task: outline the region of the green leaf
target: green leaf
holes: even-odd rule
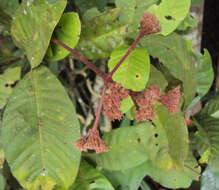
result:
[[[85,20],[82,26],[82,31],[81,35],[80,40],[77,47],[77,51],[85,57],[89,59],[97,59],[104,58],[108,57],[114,48],[123,44],[124,44],[124,39],[126,32],[127,25],[122,24],[117,20],[120,13],[120,9],[113,9],[106,11],[93,17],[88,20]]]
[[[219,119],[219,95],[215,95],[209,99],[207,103],[204,107],[196,116],[197,120],[202,120],[202,119],[207,117],[210,116],[216,119]]]
[[[141,43],[143,47],[147,48],[150,55],[159,59],[174,77],[182,81],[183,83],[183,89],[185,102],[184,103],[184,108],[185,108],[190,104],[194,97],[196,92],[197,86],[197,71],[195,67],[195,63],[192,60],[191,54],[190,53],[187,49],[187,45],[185,40],[181,37],[178,35],[174,33],[170,35],[165,37],[160,35],[151,35],[146,38],[142,39]]]
[[[194,18],[189,14],[191,13],[188,13],[184,20],[183,20],[177,28],[177,30],[184,31],[191,27],[196,27],[198,24],[198,20]]]
[[[15,82],[16,81],[20,79],[21,69],[20,67],[12,67],[14,68],[10,68],[4,71],[4,73],[0,75],[0,109],[4,107],[5,106],[10,95],[12,91],[12,86]]]
[[[69,13],[64,13],[61,18],[54,31],[53,36],[56,39],[73,49],[77,44],[78,42],[81,30],[81,26],[79,17],[77,13],[71,12],[67,12]],[[59,45],[52,42],[51,42],[48,48],[46,55],[46,59],[47,59],[50,61],[57,61],[62,59],[66,57],[69,53],[70,52]]]
[[[75,0],[75,3],[79,8],[81,12],[85,12],[87,10],[91,8],[96,7],[100,10],[104,10],[104,7],[107,6],[107,0]]]
[[[157,116],[154,122],[156,129],[149,123],[143,123],[136,127],[125,127],[114,130],[104,135],[104,142],[109,146],[109,152],[97,155],[97,161],[99,165],[106,169],[111,170],[123,170],[134,167],[142,163],[147,160],[151,160],[155,163],[157,167],[167,170],[174,167],[178,168],[182,168],[188,152],[188,134],[187,127],[181,112],[176,113],[172,115],[163,107],[160,103],[156,108],[156,112]]]
[[[74,182],[78,171],[80,159],[80,152],[73,145],[76,140],[80,138],[80,132],[79,123],[76,116],[75,110],[64,88],[52,73],[45,67],[37,67],[29,72],[15,87],[9,101],[3,116],[3,124],[1,138],[7,162],[8,162],[13,174],[22,186],[27,189],[37,189],[41,186],[42,189],[51,190],[55,184],[67,188]]]
[[[105,170],[101,171],[111,182],[115,188],[116,189],[135,190],[137,190],[140,185],[142,180],[146,175],[146,173],[147,165],[143,164],[142,164],[135,167],[128,169],[119,171],[115,171]]]
[[[100,13],[100,12],[95,6],[94,8],[88,9],[83,16],[83,22],[86,22],[99,15]]]
[[[179,170],[175,168],[171,168],[170,170],[166,171],[159,168],[154,164],[152,163],[154,162],[148,161],[146,162],[144,167],[147,167],[146,171],[151,178],[162,185],[162,186],[173,189],[180,188],[188,188],[191,184],[193,180],[198,180],[200,175],[198,173],[202,172],[201,171],[201,168],[196,166],[198,166],[198,163],[190,151],[190,153],[185,162],[185,164],[181,170]],[[177,150],[180,151],[180,150],[181,149]]]
[[[191,2],[191,0],[170,0],[172,1],[166,0],[162,0],[160,4],[158,5],[152,5],[148,10],[152,13],[157,16],[160,22],[162,28],[162,32],[161,33],[166,36],[167,35],[173,32],[178,26],[185,18],[187,15],[188,14]]]
[[[209,166],[208,166],[203,173],[201,179],[201,190],[219,190],[219,173],[216,173],[216,176],[213,172]]]
[[[152,65],[149,67],[151,67],[150,72],[150,76],[148,81],[147,86],[154,85],[161,89],[162,92],[164,92],[166,87],[167,87],[168,83],[165,78],[163,74],[157,69]]]
[[[115,0],[116,7],[121,8],[122,8],[121,13],[119,19],[122,23],[127,24],[129,24],[128,30],[130,38],[131,37],[137,37],[138,33],[138,29],[141,17],[143,13],[144,12],[152,5],[158,2],[158,0]]]
[[[149,56],[146,49],[142,48],[136,48],[136,49],[131,52],[131,53],[125,60],[118,69],[112,76],[113,80],[119,83],[121,83],[124,88],[133,90],[134,91],[140,91],[144,89],[145,88],[149,78],[150,70],[150,61]],[[114,70],[113,69],[122,58],[128,50],[130,48],[120,48],[113,51],[108,62],[108,66],[110,71]]]
[[[85,161],[82,160],[79,170],[78,176],[75,182],[71,187],[69,190],[94,190],[92,189],[99,190],[114,190],[113,186],[111,184],[105,176],[96,169],[95,169],[91,166]]]
[[[18,8],[19,4],[18,0],[1,0],[0,3],[0,29],[5,29],[10,30],[10,26],[12,21],[12,18],[16,9]]]
[[[163,150],[163,155],[159,158],[164,161],[161,162],[163,168],[167,169],[174,168],[182,168],[187,157],[188,151],[188,141],[189,141],[188,137],[188,133],[186,124],[181,112],[180,111],[174,114],[170,114],[164,106],[160,104],[158,104],[155,109],[156,115],[156,116],[153,122],[156,126],[158,131],[159,131],[157,134],[159,138],[160,144],[165,145],[166,143],[167,150]]]
[[[124,113],[125,113],[131,109],[134,105],[134,104],[130,96],[128,96],[128,97],[124,99],[121,101],[120,110]]]
[[[3,30],[1,29],[5,29],[9,30],[10,28],[11,21],[12,21],[9,15],[6,14],[8,13],[5,13],[3,9],[0,7],[0,29]]]
[[[204,162],[208,163],[211,168],[216,170],[219,172],[219,146],[219,140],[218,142],[219,134],[219,120],[209,116],[203,115],[202,114],[202,118],[198,117],[196,117],[198,121],[193,121],[196,126],[198,130],[194,135],[193,142],[195,143],[196,149],[199,153],[201,156],[200,162],[201,160],[202,164]]]
[[[3,11],[7,14],[11,16],[11,18],[14,14],[16,10],[19,6],[19,1],[17,0],[1,0],[0,5],[0,9]]]
[[[50,3],[49,1],[41,0],[24,0],[20,6],[16,11],[14,20],[12,22],[11,32],[15,43],[20,48],[25,50],[27,57],[31,64],[33,68],[38,66],[41,62],[44,56],[49,45],[50,39],[52,35],[53,31],[61,16],[65,8],[66,4],[66,0],[59,0]]]
[[[149,123],[144,123],[140,126],[136,127],[132,126],[128,127],[124,127],[113,130],[108,133],[104,134],[103,140],[109,148],[109,152],[103,153],[96,155],[97,161],[99,165],[106,169],[111,170],[123,170],[134,167],[146,161],[150,157],[155,157],[160,147],[156,146],[157,142],[156,138],[153,136],[156,132],[155,128]]]
[[[204,49],[204,55],[203,55],[200,53],[199,53],[193,56],[196,58],[196,59],[198,66],[197,65],[198,71],[198,82],[197,91],[199,96],[202,97],[208,92],[214,80],[214,72],[212,66],[212,62],[211,57],[207,49]]]

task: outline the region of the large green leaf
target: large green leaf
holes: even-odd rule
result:
[[[37,67],[25,76],[16,86],[8,102],[3,118],[1,138],[5,155],[13,174],[20,183],[23,186],[28,189],[37,189],[41,186],[42,189],[52,189],[55,184],[67,188],[73,183],[78,171],[80,159],[80,152],[73,145],[76,140],[80,137],[79,123],[76,116],[75,110],[64,88],[52,73],[45,67]]]
[[[146,167],[146,171],[149,176],[154,180],[162,185],[162,186],[173,189],[180,188],[188,188],[191,184],[193,180],[198,180],[200,176],[199,174],[201,170],[201,168],[196,166],[198,166],[198,163],[190,151],[190,153],[188,157],[185,162],[185,164],[181,170],[179,170],[175,168],[171,168],[170,170],[166,171],[162,170],[156,166],[153,162],[149,161],[146,162],[144,167]]]
[[[114,190],[113,186],[111,184],[105,176],[96,169],[95,169],[91,166],[85,161],[82,161],[79,169],[78,176],[74,184],[73,184],[69,190]]]
[[[188,143],[189,142],[188,135],[187,127],[183,116],[181,112],[180,111],[174,114],[170,114],[164,106],[160,104],[158,104],[155,109],[156,115],[154,121],[153,121],[157,128],[158,132],[159,143],[163,145],[164,146],[168,147],[168,149],[164,150],[162,155],[159,159],[164,161],[161,161],[162,167],[167,169],[172,168],[182,168],[187,157],[188,149],[189,148]]]
[[[110,170],[122,170],[134,167],[146,161],[149,157],[153,158],[156,157],[157,153],[162,147],[158,146],[158,142],[155,136],[156,130],[150,123],[144,123],[140,126],[136,127],[132,126],[128,127],[124,127],[117,129],[113,130],[110,132],[105,134],[103,138],[105,142],[109,148],[109,152],[99,154],[96,156],[98,164],[104,168]]]
[[[81,30],[81,26],[79,17],[77,13],[71,12],[67,12],[69,13],[64,13],[61,18],[54,31],[53,36],[54,38],[67,45],[71,48],[74,48],[78,42]],[[62,59],[68,55],[69,53],[70,52],[59,45],[52,42],[51,42],[49,46],[47,51],[46,58],[47,59],[50,61],[56,61]]]
[[[197,65],[198,71],[198,82],[197,91],[199,96],[202,97],[208,92],[214,80],[214,72],[212,66],[212,62],[211,57],[207,49],[204,49],[204,54],[199,53],[195,55],[194,55],[197,61],[198,67]]]
[[[119,18],[121,22],[125,24],[129,24],[128,31],[131,37],[136,37],[138,34],[138,29],[141,17],[143,13],[144,12],[152,5],[158,2],[158,0],[115,0],[115,3],[117,7],[122,8],[121,13]]]
[[[166,36],[167,35],[173,32],[177,27],[184,19],[187,15],[188,14],[191,2],[191,0],[167,0],[162,0],[160,4],[158,5],[152,5],[149,9],[149,11],[156,15],[161,23],[162,31],[161,33]]]
[[[126,32],[127,25],[122,24],[117,20],[120,13],[120,9],[112,9],[107,11],[106,11],[93,17],[85,20],[82,26],[82,31],[81,35],[80,40],[77,47],[77,51],[81,53],[81,54],[89,59],[95,59],[108,57],[114,48],[120,45],[124,44],[124,39]]]
[[[18,47],[25,50],[27,57],[31,64],[33,68],[40,64],[44,56],[49,45],[50,39],[52,35],[54,29],[59,20],[64,9],[66,5],[66,0],[58,0],[54,1],[44,0],[24,0],[20,6],[15,13],[15,17],[12,23],[11,31],[14,41]]]
[[[208,166],[203,173],[201,179],[201,190],[219,190],[219,172],[215,174],[213,173],[212,169]]]
[[[129,169],[118,171],[103,170],[102,172],[111,182],[115,188],[116,190],[120,189],[131,190],[137,190],[141,183],[142,179],[146,176],[147,172],[147,166],[144,162],[143,164],[137,166]]]
[[[149,56],[146,49],[142,48],[136,48],[136,49],[131,52],[131,53],[120,66],[117,70],[112,76],[113,80],[117,82],[123,84],[121,85],[127,89],[130,89],[134,91],[140,91],[144,89],[145,88],[149,78],[150,70],[150,61]],[[108,66],[110,71],[114,70],[113,69],[122,58],[128,50],[130,48],[119,48],[115,50],[112,53],[108,62]]]
[[[9,69],[4,71],[4,73],[0,75],[0,109],[4,107],[7,102],[8,99],[12,91],[12,86],[16,81],[20,79],[21,69],[20,67],[12,67],[14,68],[9,68]]]
[[[190,104],[194,97],[196,92],[197,84],[197,71],[195,67],[195,63],[192,60],[192,58],[190,52],[188,51],[186,42],[183,38],[176,34],[172,34],[170,35],[165,37],[160,35],[151,35],[146,38],[142,39],[142,43],[141,41],[142,46],[147,48],[149,53],[150,54],[154,57],[159,58],[159,59],[174,77],[182,81],[183,83],[183,89],[185,102],[184,103],[184,108]]]
[[[110,170],[123,170],[131,168],[136,166],[142,163],[147,160],[151,160],[155,163],[157,167],[167,170],[172,167],[176,167],[181,168],[187,155],[188,147],[188,139],[187,128],[184,121],[183,117],[178,113],[171,115],[169,113],[163,106],[164,105],[159,104],[156,109],[157,117],[155,123],[156,127],[152,126],[151,124],[146,122],[139,125],[141,126],[132,127],[123,127],[112,131],[104,135],[103,139],[109,148],[109,152],[103,153],[96,156],[98,164],[104,168]]]

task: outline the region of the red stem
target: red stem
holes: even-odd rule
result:
[[[143,36],[138,35],[137,39],[135,41],[131,46],[124,56],[122,58],[113,69],[108,75],[107,77],[108,79],[112,79],[112,76],[116,71],[119,67],[124,61],[128,56],[134,49],[142,37]]]
[[[92,129],[95,130],[97,130],[98,126],[98,122],[100,117],[101,112],[104,100],[104,96],[106,91],[107,85],[107,83],[104,83],[104,85],[101,96],[100,103],[99,104],[97,113],[94,124]]]
[[[113,69],[110,73],[107,74],[103,72],[97,68],[91,63],[83,57],[77,53],[77,52],[61,42],[55,39],[52,39],[53,42],[61,46],[70,52],[80,60],[83,62],[91,69],[102,77],[104,81],[104,85],[100,101],[98,108],[97,114],[95,120],[92,130],[97,130],[98,126],[98,121],[99,121],[102,108],[103,105],[105,92],[106,92],[107,84],[112,81],[112,76],[128,56],[134,49],[142,37],[140,34],[135,41],[131,46],[124,56],[122,58]],[[132,95],[131,97],[133,98]],[[134,103],[136,103],[135,101]]]
[[[137,111],[139,108],[139,107],[137,103],[135,98],[137,97],[135,95],[129,91],[129,94],[133,102],[136,109]]]
[[[103,78],[104,81],[107,77],[107,74],[98,69],[97,67],[83,57],[74,50],[58,40],[54,39],[52,39],[52,43],[53,42],[59,45],[64,48],[70,52],[76,57],[83,62],[92,70]]]

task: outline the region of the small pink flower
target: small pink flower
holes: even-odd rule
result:
[[[179,86],[171,90],[166,94],[162,96],[161,96],[159,101],[164,105],[171,114],[173,114],[177,112],[178,112],[178,108],[179,102],[181,95],[180,91],[180,87]]]
[[[82,151],[93,150],[97,151],[95,152],[98,153],[107,152],[109,151],[108,148],[102,140],[99,135],[99,134],[98,130],[96,130],[90,129],[87,134],[80,139],[74,144],[76,148]]]
[[[152,120],[154,119],[155,115],[154,108],[156,103],[159,99],[161,92],[159,88],[158,88],[154,85],[150,85],[147,89],[143,91],[139,94],[136,97],[136,101],[138,105],[138,108],[136,108],[135,116],[137,121]]]
[[[144,12],[141,18],[140,25],[140,36],[142,37],[147,35],[150,34],[156,33],[161,31],[161,26],[159,22],[159,21],[156,16],[148,12]]]
[[[115,82],[108,84],[108,94],[107,92],[104,96],[104,116],[105,114],[110,121],[111,121],[116,119],[121,120],[123,116],[123,114],[120,110],[121,102],[122,100],[128,97],[128,90],[122,87],[123,86],[119,83],[113,83]]]

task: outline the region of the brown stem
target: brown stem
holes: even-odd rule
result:
[[[58,40],[54,39],[52,39],[52,43],[53,42],[59,45],[64,48],[70,52],[76,57],[84,63],[92,70],[103,78],[103,80],[106,80],[107,76],[107,74],[106,74],[100,70],[94,65],[79,54],[74,50]]]
[[[113,69],[108,75],[107,77],[109,80],[112,79],[113,74],[114,74],[119,67],[124,61],[128,56],[134,49],[142,37],[142,36],[139,35],[135,41],[131,46],[124,56],[122,58]]]
[[[100,103],[99,104],[97,113],[93,127],[93,130],[97,130],[98,126],[98,122],[100,117],[101,112],[104,100],[104,96],[106,91],[107,85],[107,83],[104,83],[104,85],[101,96]]]
[[[137,97],[135,95],[129,91],[129,94],[133,102],[136,109],[137,111],[139,108],[139,107],[137,103],[135,98]]]

